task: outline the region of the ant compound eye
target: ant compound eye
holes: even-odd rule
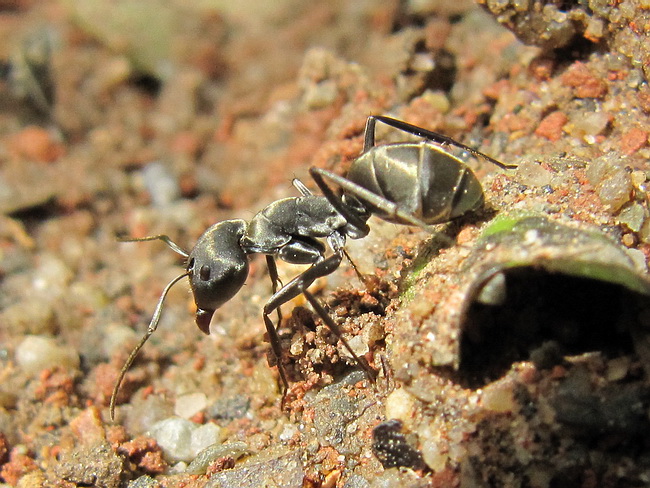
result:
[[[199,276],[202,281],[209,281],[211,273],[211,269],[208,265],[204,265],[200,268],[199,272]]]

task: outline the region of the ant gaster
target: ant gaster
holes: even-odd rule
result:
[[[439,146],[453,145],[505,169],[513,168],[450,138],[386,116],[369,116],[366,123],[363,152],[352,164],[346,178],[323,169],[312,167],[309,172],[323,195],[315,195],[297,179],[292,182],[302,196],[281,199],[272,203],[255,215],[249,222],[240,219],[221,221],[207,229],[189,254],[163,235],[131,240],[162,240],[172,249],[187,259],[186,271],[168,284],[161,295],[146,333],[127,360],[119,375],[110,402],[110,412],[113,419],[117,392],[124,376],[140,349],[157,327],[165,297],[172,286],[187,275],[197,308],[196,322],[200,330],[209,335],[210,322],[215,310],[235,296],[246,281],[249,269],[248,256],[254,253],[265,254],[274,293],[263,308],[263,317],[285,394],[288,388],[288,381],[281,360],[282,351],[279,337],[270,315],[295,297],[302,293],[323,321],[341,341],[353,358],[365,371],[370,379],[374,380],[375,373],[366,362],[357,356],[342,335],[342,331],[308,289],[314,281],[335,271],[347,255],[344,248],[346,238],[359,239],[369,234],[367,221],[372,214],[391,222],[428,228],[429,224],[443,223],[480,207],[484,200],[481,184],[471,170],[459,159]],[[405,142],[375,146],[375,126],[378,121],[397,129],[426,139],[420,142]],[[312,266],[281,287],[275,262],[276,257],[291,264],[307,264]],[[329,187],[326,179],[342,189],[341,197]],[[326,241],[333,252],[328,257],[322,240]]]

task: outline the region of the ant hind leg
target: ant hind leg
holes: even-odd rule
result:
[[[376,121],[379,121],[387,125],[407,133],[430,140],[441,145],[449,145],[457,147],[468,152],[474,156],[479,157],[503,169],[512,169],[517,167],[517,165],[506,164],[484,153],[442,134],[419,127],[400,120],[385,116],[370,116],[367,121],[364,148],[364,153],[374,145],[374,134]],[[370,143],[373,143],[369,148],[365,146]],[[368,135],[368,131],[372,131],[372,135]]]

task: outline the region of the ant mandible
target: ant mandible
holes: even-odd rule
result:
[[[323,194],[315,195],[296,178],[292,182],[302,196],[279,199],[256,214],[249,222],[239,219],[217,222],[203,233],[189,254],[163,234],[129,241],[162,240],[173,250],[187,259],[186,271],[171,281],[162,292],[145,335],[134,349],[121,370],[110,400],[110,415],[113,420],[117,393],[124,377],[139,351],[158,326],[164,300],[171,287],[186,276],[189,280],[197,309],[195,320],[200,330],[208,335],[210,322],[215,310],[234,297],[246,281],[249,269],[248,256],[255,253],[265,254],[274,293],[263,308],[263,317],[272,350],[276,358],[284,395],[288,389],[288,381],[281,359],[282,350],[277,330],[269,316],[280,307],[300,294],[304,295],[321,319],[341,341],[353,358],[364,370],[370,379],[374,380],[376,373],[366,362],[357,356],[343,336],[341,330],[308,288],[318,278],[331,274],[338,268],[346,254],[344,247],[346,238],[357,239],[367,236],[370,230],[366,222],[372,214],[390,222],[427,228],[430,224],[443,223],[479,208],[485,202],[482,187],[474,173],[459,159],[443,149],[443,145],[453,145],[505,169],[515,168],[446,136],[385,116],[369,116],[365,127],[363,152],[352,164],[346,178],[314,166],[308,171]],[[375,146],[375,128],[377,121],[422,138],[422,142],[404,142]],[[281,287],[276,264],[276,257],[291,264],[306,264],[312,266]],[[342,196],[336,193],[328,186],[326,179],[341,188]],[[327,257],[322,239],[327,242],[333,253]]]

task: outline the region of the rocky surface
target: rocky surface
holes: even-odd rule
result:
[[[9,0],[0,3],[0,482],[7,486],[187,487],[268,486],[347,487],[492,486],[496,487],[645,486],[650,478],[649,433],[650,314],[648,272],[650,253],[649,165],[648,6],[645,1],[565,2],[323,1],[282,0],[249,7],[209,0],[191,4],[146,0],[138,2]],[[363,147],[363,128],[369,114],[385,114],[445,134],[517,168],[507,171],[458,151],[483,184],[486,206],[430,232],[371,219],[368,238],[348,242],[347,250],[365,278],[362,282],[347,263],[311,288],[345,332],[351,347],[379,373],[376,383],[369,382],[342,345],[299,296],[284,307],[280,335],[291,385],[283,409],[275,362],[265,335],[260,311],[272,292],[263,257],[253,257],[247,285],[215,315],[209,337],[193,324],[193,301],[185,284],[176,285],[166,299],[160,325],[128,373],[117,398],[116,421],[109,419],[108,402],[121,366],[147,326],[163,287],[183,270],[184,262],[160,242],[123,243],[116,238],[166,234],[187,250],[212,223],[231,218],[249,218],[274,200],[296,194],[290,182],[296,176],[316,191],[306,171],[313,165],[344,174]],[[378,127],[379,144],[413,139],[397,130]],[[279,262],[280,279],[286,284],[302,268]]]

